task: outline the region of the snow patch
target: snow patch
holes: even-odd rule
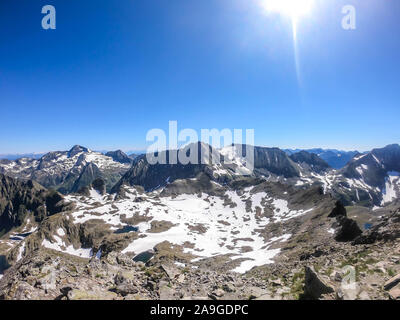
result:
[[[400,173],[395,171],[390,171],[392,172],[388,172],[388,174],[386,178],[385,179],[385,185],[382,192],[382,200],[381,205],[384,205],[391,202],[397,198],[397,193],[396,189],[398,190],[400,186]]]
[[[25,242],[23,242],[21,246],[20,245],[17,258],[17,262],[22,259],[24,251],[25,251]]]
[[[84,258],[91,258],[93,254],[93,250],[90,248],[81,248],[75,249],[72,245],[66,246],[62,239],[58,236],[54,235],[55,242],[53,243],[46,239],[43,240],[42,245],[43,246],[49,249],[51,249],[62,252],[68,254],[81,257]]]
[[[61,228],[60,228],[56,231],[58,235],[63,236],[65,235],[65,231]]]

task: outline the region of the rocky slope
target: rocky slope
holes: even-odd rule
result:
[[[379,149],[375,149],[368,153],[356,156],[342,169],[335,174],[334,180],[331,184],[331,189],[344,203],[349,204],[357,203],[366,206],[373,207],[384,206],[397,199],[400,195],[400,146],[396,144]]]
[[[179,165],[151,165],[145,156],[139,156],[111,193],[107,193],[107,182],[98,176],[101,172],[94,162],[85,163],[73,186],[74,193],[64,196],[49,191],[34,182],[22,182],[4,176],[0,196],[0,207],[9,226],[0,237],[0,298],[9,299],[270,299],[399,299],[400,247],[400,206],[396,192],[390,202],[382,202],[386,189],[377,186],[380,181],[398,183],[384,176],[397,170],[397,146],[392,146],[356,156],[343,170],[333,170],[318,156],[303,152],[290,156],[275,148],[255,148],[254,171],[247,174],[244,159],[239,156],[240,146],[217,150],[200,143],[200,148],[223,160],[219,163],[203,161],[202,154],[197,154],[199,164]],[[78,147],[68,153],[70,158],[88,152]],[[344,282],[350,273],[354,277],[351,288]],[[167,150],[163,156],[169,158],[172,152]],[[365,193],[371,201],[363,202]],[[190,157],[190,144],[185,155]],[[32,203],[39,204],[25,210]]]
[[[14,161],[4,160],[0,160],[0,172],[11,177],[23,180],[32,180],[37,182],[47,188],[53,188],[64,194],[71,192],[75,192],[80,188],[89,184],[97,178],[105,179],[108,190],[112,187],[130,167],[132,161],[127,156],[120,151],[112,152],[107,155],[102,154],[77,145],[68,151],[61,151],[51,152],[44,155],[39,159],[27,158],[22,158]]]
[[[202,161],[202,152],[198,154],[200,164],[187,165],[175,164],[149,164],[146,154],[136,158],[131,169],[126,173],[112,190],[117,191],[120,186],[125,184],[133,186],[138,185],[142,186],[147,190],[152,190],[163,187],[177,179],[194,178],[201,172],[207,175],[217,183],[228,183],[243,175],[259,178],[272,182],[279,182],[298,187],[308,188],[314,185],[321,185],[326,193],[331,193],[347,205],[359,205],[371,208],[385,206],[399,197],[400,193],[400,177],[398,165],[400,161],[399,153],[400,145],[391,145],[381,149],[375,149],[368,153],[356,155],[345,167],[339,170],[332,169],[327,163],[315,154],[302,151],[289,156],[284,152],[276,148],[254,147],[254,171],[249,171],[245,165],[245,160],[240,156],[245,153],[246,145],[237,145],[218,150],[202,144],[200,150],[210,148],[210,153],[217,159],[222,159],[217,163]],[[165,151],[165,159],[169,159],[171,151]]]
[[[307,165],[309,166],[309,170],[313,170],[318,173],[322,173],[330,169],[330,168],[329,164],[322,159],[320,157],[313,153],[309,153],[305,151],[301,151],[299,152],[294,154],[289,157],[295,162],[301,164]]]
[[[97,189],[87,188],[88,195],[72,195],[65,199],[75,207],[45,219],[36,230],[8,252],[7,261],[12,265],[0,280],[0,299],[214,299],[398,299],[400,264],[400,211],[397,205],[382,209],[368,230],[363,230],[348,216],[346,208],[318,187],[300,191],[281,184],[246,178],[227,186],[219,185],[203,176],[195,180],[179,180],[156,192],[146,193],[140,188],[124,187],[118,195],[101,194],[101,183],[96,183]],[[347,287],[343,281],[354,267],[355,286]]]
[[[62,196],[56,192],[47,190],[40,185],[32,181],[23,182],[0,174],[0,237],[12,229],[21,226],[28,217],[32,218],[38,223],[48,216],[62,211],[63,207],[60,203],[62,200]]]

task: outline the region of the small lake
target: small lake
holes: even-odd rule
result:
[[[7,263],[6,256],[2,255],[0,255],[0,274],[1,274],[7,269],[11,266]]]
[[[124,226],[124,227],[119,229],[113,232],[116,234],[120,234],[132,232],[138,232],[139,230],[139,228],[134,226],[131,226],[127,225],[129,226]]]
[[[365,223],[364,225],[364,229],[367,230],[371,229],[372,228],[372,224],[368,223]]]
[[[133,259],[133,261],[137,262],[142,261],[140,262],[146,263],[154,256],[154,252],[150,251],[146,251],[136,255]]]

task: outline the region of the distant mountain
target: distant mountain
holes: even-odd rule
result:
[[[108,156],[101,153],[92,151],[82,146],[76,145],[68,151],[63,151],[49,152],[38,159],[28,158],[24,158],[13,161],[7,160],[0,160],[0,173],[16,178],[24,180],[32,180],[37,182],[47,188],[53,188],[65,194],[76,191],[100,177],[105,180],[108,191],[116,183],[130,167],[132,163],[128,159],[126,155],[119,151],[113,152]]]
[[[274,174],[285,178],[300,177],[300,171],[293,160],[289,158],[287,154],[283,151],[278,148],[255,147],[254,164],[255,171],[260,174],[267,175]]]
[[[374,149],[370,152],[364,154],[360,154],[356,156],[342,169],[338,172],[338,176],[334,188],[338,194],[344,195],[342,201],[361,203],[367,205],[385,205],[400,197],[400,147],[397,143],[378,149]]]
[[[291,155],[303,151],[316,154],[327,163],[329,164],[329,166],[335,169],[341,169],[356,155],[360,153],[357,151],[345,151],[333,149],[327,149],[315,148],[313,149],[285,149],[284,151]]]
[[[148,161],[146,155],[138,156],[134,161],[132,166],[113,189],[113,191],[117,191],[122,185],[138,185],[143,187],[147,190],[153,190],[164,186],[178,179],[194,179],[200,174],[204,174],[208,176],[213,180],[217,182],[224,183],[234,180],[240,179],[243,175],[250,175],[254,177],[259,177],[271,181],[282,181],[287,180],[293,181],[293,184],[303,176],[310,176],[309,181],[313,179],[311,173],[317,175],[329,169],[329,165],[317,156],[305,152],[301,154],[302,158],[295,156],[291,159],[285,152],[277,148],[254,147],[254,168],[253,172],[249,172],[242,162],[241,155],[245,153],[246,145],[236,145],[233,147],[226,147],[218,150],[213,148],[207,144],[199,143],[198,164],[159,164],[151,165]],[[204,162],[204,152],[208,147],[211,158],[221,159],[221,163]],[[172,152],[178,152],[169,150],[162,152],[159,156],[164,153],[167,160]],[[186,146],[187,149],[190,150],[190,146]],[[237,171],[243,173],[238,175]]]
[[[208,173],[212,178],[213,174],[212,165],[202,164],[203,149],[212,147],[198,142],[199,151],[198,154],[198,164],[187,164],[185,165],[180,163],[174,164],[150,164],[145,154],[135,158],[132,166],[125,174],[113,189],[112,191],[118,191],[122,185],[141,186],[147,190],[154,190],[178,179],[186,179],[194,178],[201,173]],[[172,153],[176,153],[178,150],[169,150],[160,152],[159,157],[164,157],[169,162]],[[228,171],[223,171],[223,173],[228,173]],[[213,151],[209,152],[212,154]],[[188,151],[190,147],[188,146]]]
[[[139,156],[143,154],[145,154],[145,152],[143,153],[132,153],[128,154],[129,158],[131,158],[133,160]]]
[[[306,164],[309,165],[310,169],[311,169],[319,173],[321,173],[329,169],[330,168],[329,164],[322,159],[317,155],[315,153],[311,153],[304,151],[300,151],[300,152],[290,155],[290,157],[294,162],[302,164]]]
[[[141,186],[147,191],[162,188],[180,179],[194,179],[205,176],[217,183],[231,183],[248,175],[271,182],[279,182],[301,188],[305,188],[315,185],[323,187],[324,193],[331,193],[346,205],[356,204],[369,207],[386,205],[400,196],[400,166],[400,147],[396,144],[364,153],[320,149],[300,150],[282,150],[278,148],[254,147],[254,171],[248,171],[241,156],[246,151],[246,145],[238,145],[217,149],[203,143],[198,143],[200,150],[198,164],[150,164],[145,154],[129,156],[120,150],[108,152],[104,154],[92,151],[87,148],[77,145],[67,151],[58,151],[45,154],[40,159],[24,158],[13,160],[0,159],[0,173],[16,178],[35,181],[47,188],[53,188],[64,194],[77,192],[97,179],[104,180],[107,191],[118,191],[122,185]],[[218,157],[222,162],[215,163],[202,161],[204,153],[207,148],[212,157]],[[338,162],[350,157],[353,153],[354,155],[344,167],[335,170],[334,166],[338,167]],[[168,160],[174,150],[163,151]],[[190,145],[184,147],[190,156]],[[328,162],[322,158],[332,156]],[[331,166],[332,161],[337,165]]]
[[[39,159],[40,158],[45,154],[43,153],[27,153],[25,154],[0,154],[0,159],[15,160],[23,158]]]
[[[40,185],[32,181],[23,182],[0,174],[0,237],[14,227],[17,227],[23,224],[29,215],[33,220],[38,222],[42,220],[47,216],[60,212],[64,206],[59,202],[63,199],[61,195],[55,192],[49,191]]]
[[[133,159],[120,150],[116,150],[118,151],[107,152],[105,155],[112,158],[115,161],[120,163],[131,164]]]
[[[278,148],[254,147],[254,160],[241,157],[248,146],[238,145],[217,149],[199,142],[182,148],[179,156],[196,156],[197,164],[153,164],[146,155],[140,155],[132,161],[121,151],[102,154],[77,145],[68,151],[51,152],[38,159],[0,160],[0,168],[17,179],[0,174],[0,299],[56,299],[69,300],[90,298],[99,299],[136,299],[138,294],[145,299],[255,299],[333,299],[364,298],[353,290],[345,291],[340,281],[345,272],[332,272],[355,256],[359,267],[370,265],[372,269],[394,270],[390,276],[387,272],[365,272],[356,284],[365,299],[397,297],[399,288],[395,257],[400,237],[400,145],[391,145],[363,154],[357,154],[342,168],[337,171],[315,153],[300,151],[289,155]],[[72,195],[64,196],[31,180],[25,181],[28,176]],[[166,150],[155,155],[171,162],[177,150]],[[367,250],[376,259],[370,263],[368,255],[360,255]],[[112,190],[115,194],[106,193],[116,179],[120,179]],[[254,161],[254,170],[249,170],[246,161]],[[93,266],[95,272],[88,273],[88,262]]]

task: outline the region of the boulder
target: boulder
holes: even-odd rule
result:
[[[220,289],[216,289],[216,290],[212,292],[212,296],[213,295],[217,297],[221,297],[225,294],[224,290]]]
[[[362,234],[362,230],[359,227],[356,221],[353,220],[346,217],[341,216],[337,218],[340,227],[336,233],[335,238],[336,241],[341,242],[345,242],[352,241],[356,238],[360,236]]]
[[[134,285],[130,283],[126,282],[125,282],[118,284],[116,287],[111,290],[110,291],[114,292],[123,296],[126,296],[130,294],[134,294],[139,292],[138,288]]]
[[[400,300],[400,286],[397,286],[395,287],[390,290],[389,291],[390,298],[394,300]]]
[[[335,207],[329,215],[328,217],[331,218],[342,216],[345,217],[347,216],[347,213],[345,208],[343,204],[339,201],[337,201],[335,205]]]
[[[231,292],[235,292],[236,289],[235,288],[233,284],[231,283],[225,283],[222,287],[222,289],[226,292],[230,293]]]
[[[384,285],[384,289],[387,291],[398,285],[400,282],[400,274],[398,274],[387,281]]]
[[[171,280],[180,275],[181,273],[181,272],[178,268],[171,264],[162,264],[161,267],[165,272],[167,275]]]
[[[118,264],[128,267],[132,267],[134,265],[134,261],[128,256],[124,254],[121,253],[116,256],[116,260]]]
[[[307,298],[314,299],[318,299],[322,296],[321,295],[333,293],[334,292],[334,288],[326,281],[321,278],[316,272],[313,267],[306,267],[305,270],[305,284],[304,293]]]

